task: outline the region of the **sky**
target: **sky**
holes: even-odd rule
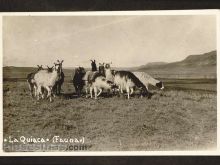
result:
[[[184,15],[152,16],[147,15],[145,16],[7,16],[3,17],[3,66],[26,66],[47,65],[52,66],[57,59],[64,60],[63,67],[78,67],[76,66],[90,67],[90,59],[96,59],[97,63],[112,62],[112,67],[131,67],[143,65],[152,62],[169,62],[180,61],[189,55],[205,53],[216,49],[216,17],[212,15]]]

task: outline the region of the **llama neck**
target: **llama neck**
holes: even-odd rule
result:
[[[99,73],[103,75],[104,76],[105,76],[105,72],[103,68],[99,68]]]
[[[62,71],[62,66],[59,66],[58,71],[59,69],[59,73],[62,73],[63,69]]]
[[[53,70],[52,74],[51,72],[51,79],[58,79],[58,74],[56,70]]]
[[[85,73],[82,73],[78,74],[78,77],[81,79],[87,74]]]
[[[112,75],[111,70],[112,69],[105,69],[105,71],[106,77],[108,75]]]
[[[113,81],[113,76],[110,68],[106,69],[105,70],[105,75],[107,80],[112,81]]]

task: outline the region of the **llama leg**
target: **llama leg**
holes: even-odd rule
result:
[[[30,90],[30,94],[33,98],[32,88],[30,83],[28,81],[29,92]]]
[[[45,91],[43,87],[39,87],[41,88],[39,89],[41,98],[44,99],[44,95]]]
[[[47,99],[49,96],[50,102],[52,102],[51,91],[52,91],[52,87],[48,87],[48,85],[46,88],[48,92]]]
[[[51,94],[55,97],[56,94],[57,96],[57,85],[54,85],[51,92],[53,93]]]
[[[112,89],[112,95],[115,95],[115,89]]]
[[[34,90],[34,96],[37,97],[37,86],[35,85],[33,86]]]
[[[85,81],[85,88],[86,94],[86,98],[88,98],[88,89],[89,85],[88,87],[88,83],[89,82]]]
[[[83,88],[83,86],[80,86],[79,89],[79,97],[81,97],[81,93]]]
[[[54,86],[51,90],[51,97],[52,95],[55,99],[56,95],[56,91]]]
[[[109,88],[107,91],[107,97],[111,97],[109,96],[114,94],[113,93]]]
[[[41,99],[40,98],[41,90],[41,86],[38,86],[36,90],[37,92],[36,91],[37,100]]]
[[[61,92],[61,84],[58,84],[58,93],[60,96]]]
[[[51,92],[49,87],[45,87],[47,91],[47,95],[46,98],[48,98],[49,97]]]
[[[39,99],[39,94],[38,87],[36,91],[36,97],[38,101]]]
[[[75,86],[75,91],[78,97],[79,95],[78,89],[79,91],[78,86]]]
[[[96,95],[98,96],[102,93],[102,89],[100,87],[99,91],[100,90],[98,94]],[[97,92],[97,89],[96,90]]]
[[[143,98],[143,89],[141,89],[140,92],[140,97]]]
[[[50,92],[50,96],[49,97],[51,103],[52,101],[51,90]]]
[[[33,84],[29,84],[30,86],[30,92],[32,93],[30,93],[33,98],[34,96],[35,89]]]
[[[119,95],[120,91],[119,86],[117,86],[114,90],[114,95],[117,95],[115,94]]]
[[[57,84],[56,87],[56,95],[59,95],[59,84]]]
[[[129,100],[130,98],[129,92],[130,92],[129,86],[127,86],[126,89],[128,97]]]
[[[96,100],[98,95],[97,94],[97,87],[94,87],[95,98]]]
[[[119,88],[121,92],[122,95],[123,93],[123,91],[122,86],[119,86]]]
[[[78,86],[78,89],[77,94],[79,98],[81,96],[81,92],[83,87],[82,86]]]
[[[90,93],[91,99],[93,97],[92,94],[92,90],[93,90],[91,86],[90,88]]]
[[[45,97],[44,98],[45,94],[45,89],[42,87],[40,87],[39,91],[40,89],[40,95],[43,100]]]
[[[132,95],[134,91],[133,87],[132,89],[131,87],[131,91],[130,95]]]
[[[52,95],[55,99],[56,96],[54,92],[52,92]]]
[[[57,85],[55,84],[53,88],[54,94],[58,95],[57,94]]]
[[[86,98],[88,98],[88,87],[86,85],[85,89],[86,93]]]

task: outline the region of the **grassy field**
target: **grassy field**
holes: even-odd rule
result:
[[[50,139],[46,144],[52,144],[52,140],[53,136],[57,135],[64,138],[72,137],[85,138],[84,144],[88,146],[87,150],[92,151],[131,151],[138,150],[142,151],[155,150],[198,150],[215,149],[217,142],[217,103],[216,80],[202,79],[164,79],[165,90],[161,91],[155,88],[151,88],[153,95],[151,99],[141,98],[134,96],[128,101],[125,96],[116,96],[107,98],[102,95],[98,100],[82,98],[76,98],[73,86],[68,75],[63,86],[62,96],[54,98],[53,102],[49,104],[49,100],[43,100],[37,101],[30,96],[27,84],[23,79],[12,78],[6,79],[3,84],[3,120],[4,138],[12,137],[17,138],[21,136],[30,137],[39,137]],[[9,149],[5,148],[5,151],[16,151],[16,149]],[[66,151],[68,151],[68,146],[66,146]]]

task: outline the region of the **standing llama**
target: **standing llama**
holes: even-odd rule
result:
[[[54,92],[56,95],[60,95],[61,93],[61,87],[64,81],[65,76],[63,72],[62,66],[63,60],[61,61],[57,60],[57,63],[54,63],[55,67],[57,67],[60,73],[59,72],[59,77],[54,87],[53,88]]]
[[[98,73],[97,69],[96,62],[95,60],[91,60],[91,65],[92,69],[88,71],[86,71],[86,72],[82,79],[85,83],[86,97],[88,97],[88,90],[90,87],[91,83],[90,83],[96,73]]]
[[[45,70],[41,70],[37,72],[34,76],[34,78],[37,88],[37,100],[39,100],[41,95],[43,98],[43,94],[41,89],[43,88],[47,90],[47,98],[51,99],[50,100],[51,103],[52,101],[52,90],[55,85],[59,79],[60,78],[61,70],[61,69],[57,64],[54,69],[53,67],[51,71]]]
[[[36,84],[34,78],[34,76],[38,71],[43,70],[43,66],[41,65],[37,65],[38,69],[37,67],[37,71],[30,73],[27,75],[27,82],[29,87],[30,93],[30,94],[32,97],[36,96],[36,87],[37,89]]]
[[[77,68],[75,69],[75,73],[73,79],[73,84],[76,92],[79,98],[80,95],[81,97],[81,92],[85,84],[85,80],[84,82],[83,77],[85,76],[86,72],[84,68],[82,67]]]

